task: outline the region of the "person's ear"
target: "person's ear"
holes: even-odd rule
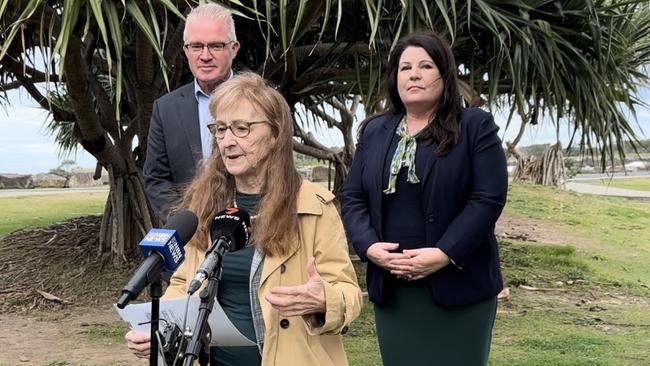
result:
[[[233,59],[235,58],[237,54],[240,47],[240,43],[238,41],[234,41],[232,45]]]

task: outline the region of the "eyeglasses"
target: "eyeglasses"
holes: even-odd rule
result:
[[[264,123],[269,123],[266,121],[249,121],[235,120],[229,125],[222,121],[215,121],[207,126],[210,131],[215,137],[217,139],[223,139],[227,131],[229,128],[233,135],[239,138],[243,138],[247,137],[250,133],[252,125]]]
[[[224,43],[222,42],[216,42],[207,44],[199,43],[189,43],[184,45],[185,48],[191,52],[197,54],[202,53],[204,48],[208,47],[207,48],[210,53],[214,53],[223,51],[229,44],[234,42],[232,40]]]

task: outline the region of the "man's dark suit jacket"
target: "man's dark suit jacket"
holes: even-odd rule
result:
[[[182,189],[195,175],[197,163],[202,159],[202,154],[198,108],[198,104],[194,91],[194,81],[160,97],[154,102],[147,145],[147,154],[143,170],[146,193],[153,210],[162,221],[166,221],[170,207],[176,203]]]
[[[506,202],[507,184],[507,172],[505,155],[497,133],[498,129],[489,113],[479,109],[465,109],[463,113],[459,141],[447,155],[431,158],[420,181],[422,186],[422,205],[424,213],[426,242],[428,246],[440,248],[454,262],[428,277],[434,299],[442,306],[456,306],[467,305],[495,297],[503,287],[494,226]],[[402,115],[387,114],[376,118],[368,123],[357,145],[357,150],[349,174],[340,194],[343,220],[348,237],[361,259],[367,261],[366,252],[371,244],[382,241],[382,178],[386,159],[393,158],[387,154],[392,139]],[[370,300],[381,304],[387,271],[368,261],[367,282]]]

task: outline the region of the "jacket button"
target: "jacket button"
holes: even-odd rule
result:
[[[429,215],[428,217],[427,215],[427,222],[430,223],[434,223],[435,221],[435,219],[433,215]]]
[[[348,332],[349,327],[348,326],[344,326],[341,331],[341,334],[344,335]]]
[[[281,264],[280,268],[280,272],[283,273],[285,273],[286,269],[286,268],[285,264]]]
[[[281,328],[286,329],[289,327],[289,323],[290,324],[288,319],[282,319],[280,322],[280,324]]]

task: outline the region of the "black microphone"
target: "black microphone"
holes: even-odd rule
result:
[[[194,278],[189,284],[187,292],[190,295],[200,288],[204,280],[212,275],[216,269],[220,267],[223,256],[226,252],[230,252],[238,250],[246,246],[249,240],[250,234],[250,215],[245,211],[238,208],[229,208],[218,213],[211,225],[211,234],[210,238],[213,243],[206,253],[206,257],[201,265],[198,269]]]
[[[145,259],[123,289],[117,304],[118,308],[123,308],[132,300],[136,299],[142,290],[158,278],[163,271],[174,272],[184,259],[184,252],[183,245],[189,241],[196,231],[198,220],[195,214],[188,210],[183,210],[172,216],[163,229],[151,229],[138,245]]]

